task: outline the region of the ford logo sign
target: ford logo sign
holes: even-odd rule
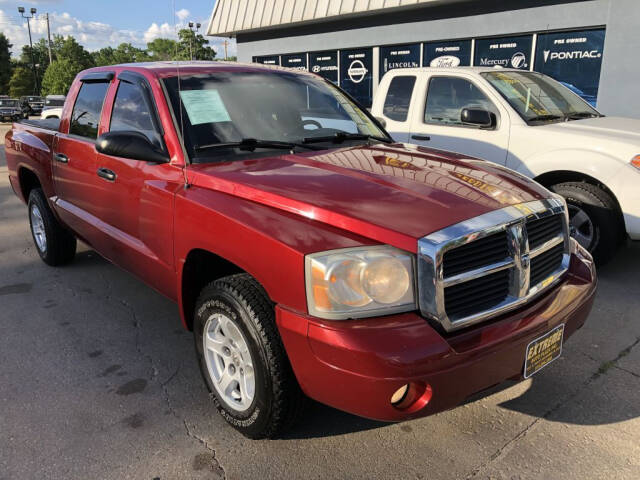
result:
[[[521,52],[517,52],[512,56],[511,60],[511,64],[513,68],[525,68],[527,67],[526,62],[526,58],[525,54]]]
[[[361,60],[354,60],[350,65],[348,69],[347,73],[351,81],[356,84],[362,82],[365,78],[368,71],[364,65]]]
[[[460,60],[458,57],[450,55],[444,55],[433,59],[430,63],[430,67],[456,67],[460,65]]]

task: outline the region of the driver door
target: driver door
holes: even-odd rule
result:
[[[438,149],[456,152],[502,164],[506,164],[509,140],[509,121],[508,112],[499,106],[470,78],[451,75],[429,75],[422,87],[422,96],[413,112],[410,142]],[[460,119],[464,108],[489,110],[495,117],[495,127],[483,128],[463,124]]]

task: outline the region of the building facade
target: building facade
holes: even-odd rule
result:
[[[640,0],[512,0],[508,1],[476,0],[217,0],[208,30],[209,35],[232,36],[237,39],[239,61],[278,65],[315,72],[339,85],[367,107],[381,78],[389,69],[424,66],[492,65],[543,72],[561,82],[606,114],[640,118],[640,96],[636,87],[640,72],[640,43],[636,30],[640,22]]]

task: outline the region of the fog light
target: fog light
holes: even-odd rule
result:
[[[392,405],[397,405],[401,403],[404,399],[405,398],[408,391],[409,386],[410,385],[406,384],[401,387],[392,395],[391,400]]]

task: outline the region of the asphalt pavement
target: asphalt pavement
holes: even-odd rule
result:
[[[311,402],[301,423],[282,440],[247,441],[217,415],[198,371],[191,334],[181,328],[177,306],[82,245],[74,263],[58,270],[41,263],[30,237],[26,207],[14,196],[9,185],[3,147],[0,147],[0,480],[51,479],[308,479],[640,479],[640,245],[628,245],[599,274],[599,288],[594,309],[585,326],[565,344],[562,358],[528,380],[448,412],[403,424],[384,424],[359,418]],[[2,144],[7,126],[0,126]]]

